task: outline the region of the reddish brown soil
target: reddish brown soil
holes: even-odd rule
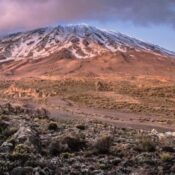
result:
[[[55,54],[49,57],[36,60],[27,60],[15,61],[17,62],[12,61],[7,63],[0,64],[0,74],[2,77],[5,76],[5,78],[11,78],[32,77],[45,76],[49,77],[54,76],[68,76],[66,75],[74,76],[72,75],[80,76],[85,75],[83,76],[115,75],[113,76],[124,75],[128,75],[132,76],[139,75],[164,76],[168,78],[175,79],[175,59],[166,57],[165,56],[155,55],[151,53],[130,51],[131,52],[125,53],[105,54],[94,58],[83,60],[77,59],[63,58]]]

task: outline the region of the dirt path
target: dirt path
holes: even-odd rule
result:
[[[88,114],[80,115],[77,112],[75,116],[75,113],[64,112],[60,112],[59,110],[52,110],[51,114],[51,118],[55,119],[56,120],[74,120],[74,119],[83,121],[84,120],[90,120],[95,121],[95,120],[99,121],[116,125],[117,127],[124,128],[133,128],[138,129],[149,130],[149,131],[154,129],[160,132],[162,132],[175,131],[175,129],[172,127],[160,126],[157,124],[150,124],[135,122],[130,122],[123,120],[122,121],[118,120],[114,120],[98,116],[94,117]],[[128,115],[130,114],[126,114],[124,115]]]
[[[47,109],[50,113],[50,117],[54,119],[55,120],[78,120],[82,121],[89,120],[96,120],[107,123],[114,124],[118,127],[125,128],[133,128],[137,129],[150,130],[155,129],[160,132],[175,131],[175,126],[173,123],[173,118],[172,121],[167,122],[167,119],[160,119],[160,117],[156,116],[149,116],[141,114],[129,113],[116,111],[100,109],[96,109],[80,106],[75,104],[70,101],[56,97],[49,98],[46,104],[39,104],[35,102],[27,102],[27,104],[29,104],[34,107],[43,107]],[[24,104],[24,102],[20,102],[19,100],[17,104]],[[5,103],[5,101],[1,100],[0,99],[1,103]]]
[[[80,106],[73,103],[64,99],[56,98],[55,97],[50,99],[49,98],[48,103],[49,105],[45,106],[50,112],[51,110],[51,117],[57,120],[58,119],[68,120],[72,119],[85,120],[98,120],[100,121],[109,123],[114,124],[118,127],[123,127],[121,128],[129,127],[137,129],[150,130],[155,129],[158,131],[162,132],[171,131],[175,131],[175,126],[169,121],[170,123],[167,122],[167,119],[160,119],[160,117],[156,116],[146,116],[148,115],[130,113],[122,112],[107,110],[100,109],[96,109],[85,107]]]

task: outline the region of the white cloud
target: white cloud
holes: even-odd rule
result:
[[[172,5],[175,5],[175,1],[167,0],[0,0],[0,17],[1,15],[0,24],[0,32],[12,31],[20,28],[25,29],[29,29],[61,22],[73,23],[74,22],[86,20],[107,21],[123,20],[130,21],[133,23],[141,25],[156,24],[165,24],[175,26],[175,12],[172,7]]]

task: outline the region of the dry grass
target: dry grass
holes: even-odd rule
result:
[[[154,80],[147,80],[133,77],[124,81],[120,79],[120,80],[105,79],[95,78],[74,78],[66,78],[58,80],[31,79],[15,81],[6,81],[0,83],[1,96],[8,96],[8,98],[25,97],[36,98],[41,100],[43,99],[47,100],[48,97],[56,96],[63,97],[79,104],[91,107],[102,109],[108,109],[113,110],[130,112],[147,114],[152,115],[159,115],[164,117],[168,117],[175,118],[175,83],[166,81]],[[15,87],[18,91],[13,91],[11,87]],[[14,96],[16,92],[18,95]],[[18,94],[22,93],[22,95]]]

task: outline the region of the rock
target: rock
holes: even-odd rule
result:
[[[166,132],[165,135],[167,137],[175,137],[175,132]]]
[[[81,170],[81,173],[84,174],[88,174],[89,173],[89,169],[87,168],[85,168]]]
[[[1,145],[0,150],[1,151],[4,153],[7,153],[11,151],[13,149],[14,145],[13,144],[8,142],[5,142]]]
[[[5,104],[1,107],[3,107],[3,114],[7,114],[8,115],[13,113],[14,111],[12,105],[10,103],[6,103],[8,104]]]
[[[41,147],[40,138],[39,134],[34,127],[30,126],[29,124],[21,122],[20,126],[17,132],[13,135],[11,139],[15,140],[16,144],[24,144],[30,146],[30,147],[36,149],[34,150],[40,151]]]
[[[75,158],[72,158],[68,159],[68,161],[71,165],[72,164],[76,162],[76,159]]]
[[[8,127],[9,125],[9,123],[5,121],[0,121],[0,133],[4,132]]]
[[[14,168],[11,172],[11,175],[33,175],[33,168],[31,167],[18,167]]]
[[[47,119],[49,115],[49,112],[44,108],[39,108],[41,109],[36,109],[38,110],[34,111],[33,116],[36,117],[40,118],[41,119]]]
[[[171,170],[174,174],[175,172],[175,166],[174,164],[171,168]]]
[[[172,147],[168,146],[164,146],[163,148],[162,146],[162,151],[166,152],[173,153],[175,152],[175,149]]]
[[[86,126],[81,124],[82,125],[77,125],[76,127],[80,130],[85,130],[86,128]]]
[[[50,155],[55,156],[56,156],[63,152],[70,152],[68,151],[74,152],[79,151],[84,148],[86,147],[86,142],[85,140],[80,138],[80,136],[66,136],[62,137],[56,138],[53,140],[52,141],[49,146],[49,151]]]
[[[152,135],[158,135],[158,131],[154,129],[152,129],[151,134]]]
[[[48,168],[46,167],[42,169],[41,167],[37,167],[33,169],[33,174],[31,175],[54,175],[53,172],[54,171],[52,171]]]
[[[79,175],[80,173],[80,171],[72,169],[72,172],[71,170],[70,175]]]
[[[140,165],[146,164],[147,165],[153,166],[157,165],[158,159],[157,161],[156,157],[153,156],[152,153],[143,153],[138,155],[134,158],[134,162],[135,161]]]
[[[104,171],[102,170],[95,170],[91,173],[94,175],[104,175]]]
[[[110,161],[110,163],[114,165],[117,165],[122,161],[121,158],[116,158]]]
[[[131,175],[145,175],[158,174],[154,172],[156,171],[144,168],[138,168],[138,169],[132,172]]]
[[[13,106],[9,103],[5,104],[0,106],[0,114],[11,115],[16,114],[14,115],[26,114],[31,116],[35,118],[35,117],[42,118],[40,119],[44,118],[48,118],[49,114],[49,112],[44,108],[42,108],[36,109],[30,106],[26,106],[28,105],[22,107],[20,106]]]

